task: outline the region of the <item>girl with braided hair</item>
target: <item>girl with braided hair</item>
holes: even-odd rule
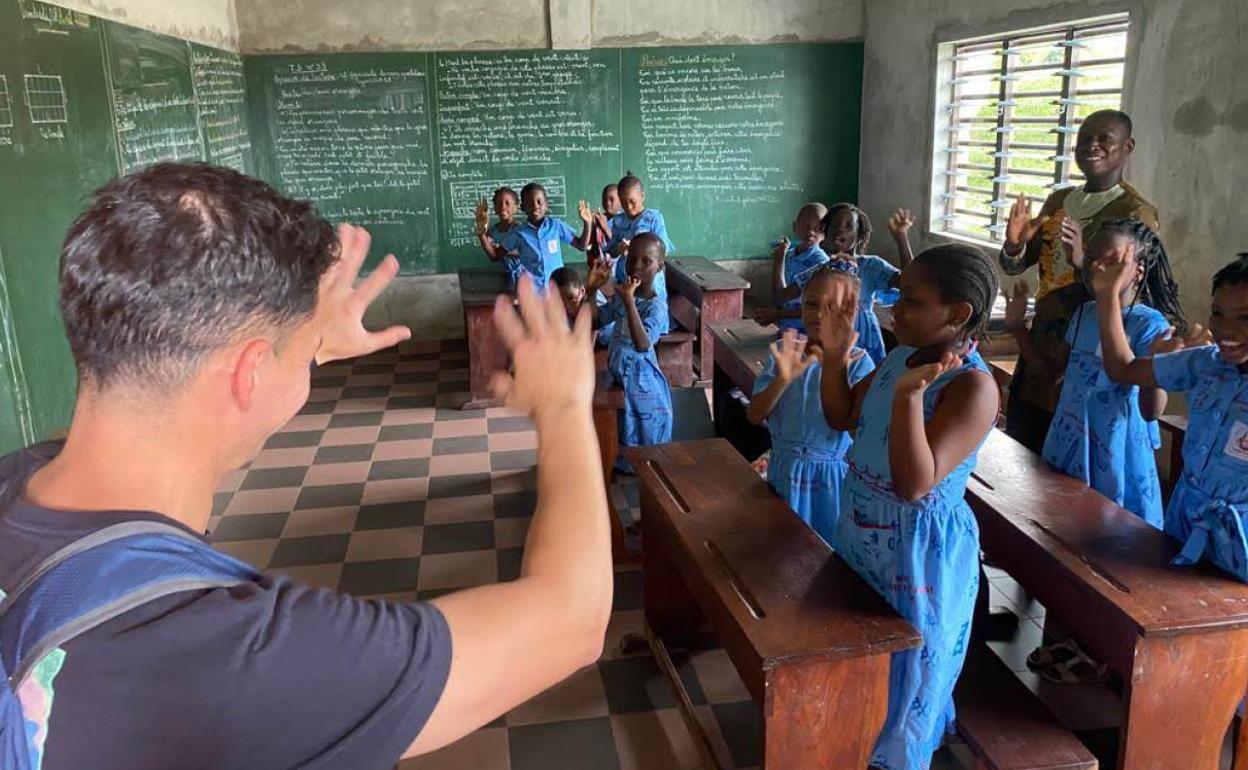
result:
[[[1167,395],[1159,388],[1116,383],[1106,373],[1096,301],[1085,302],[1076,312],[1066,335],[1065,373],[1057,408],[1043,447],[1042,456],[1054,469],[1080,480],[1154,526],[1162,528],[1162,498],[1154,453],[1161,440],[1155,420],[1163,413]],[[1166,345],[1174,326],[1183,331],[1186,327],[1166,250],[1154,231],[1138,220],[1120,219],[1104,222],[1088,243],[1082,272],[1084,285],[1091,291],[1093,275],[1104,266],[1128,261],[1133,265],[1131,278],[1125,281],[1121,292],[1122,322],[1133,354],[1143,356]],[[1017,322],[1017,302],[1012,301],[1011,323]],[[1023,355],[1035,352],[1024,346]]]
[[[953,690],[965,659],[979,578],[979,536],[975,518],[963,496],[980,447],[995,423],[1000,394],[974,342],[984,336],[999,284],[994,264],[972,247],[950,244],[925,250],[901,272],[894,328],[899,344],[873,373],[851,386],[855,314],[861,310],[852,282],[830,282],[830,295],[819,318],[823,358],[820,395],[823,414],[832,430],[857,430],[848,454],[848,470],[842,489],[839,517],[831,545],[896,611],[922,631],[923,647],[892,655],[887,716],[869,764],[885,770],[928,770],[933,753],[954,723]]]

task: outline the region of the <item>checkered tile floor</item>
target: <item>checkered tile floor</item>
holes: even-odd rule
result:
[[[400,348],[315,370],[309,402],[297,417],[270,439],[252,465],[232,475],[217,495],[211,527],[214,545],[263,569],[355,595],[400,600],[429,599],[452,590],[516,578],[535,497],[536,435],[529,420],[502,409],[466,412],[457,409],[467,398],[467,355],[462,340],[409,342]],[[434,755],[403,763],[403,770],[422,768],[488,770],[670,770],[699,767],[697,754],[668,685],[647,653],[623,654],[618,641],[642,625],[641,572],[634,568],[617,570],[614,608],[603,659],[502,718]],[[760,764],[758,715],[724,651],[710,648],[676,660],[724,767],[748,768]],[[618,509],[624,516],[637,516],[638,494],[635,479],[625,479],[611,489]],[[962,767],[948,757],[933,767]]]

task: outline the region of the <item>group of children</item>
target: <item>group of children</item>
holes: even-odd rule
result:
[[[889,220],[902,268],[867,253],[871,223],[857,206],[810,204],[801,207],[793,224],[794,241],[780,240],[773,254],[773,304],[755,317],[783,328],[754,390],[746,416],[771,430],[772,448],[766,476],[779,495],[923,635],[923,647],[894,655],[888,715],[871,764],[891,770],[925,769],[954,721],[952,691],[967,651],[979,578],[979,530],[963,495],[978,451],[998,418],[999,390],[978,350],[1000,291],[997,266],[976,248],[951,243],[911,256],[907,235],[914,217],[900,209]],[[1006,325],[1019,339],[1023,364],[1062,383],[1041,449],[1052,468],[1079,479],[1184,543],[1179,564],[1207,559],[1248,582],[1248,542],[1242,521],[1248,507],[1248,253],[1215,274],[1209,329],[1185,323],[1165,250],[1154,229],[1140,219],[1111,218],[1082,229],[1058,226],[1075,258],[1072,296],[1083,296],[1060,333],[1067,344],[1041,351],[1024,332],[1028,296],[1016,290],[1007,302]],[[552,268],[558,251],[536,252],[503,221],[481,237],[491,258],[540,261],[540,276],[553,276],[571,311],[593,301],[608,336],[610,371],[627,392],[621,435],[627,445],[670,441],[672,401],[653,349],[668,324],[662,265],[670,248],[659,212],[645,209],[641,183],[629,174],[615,189],[625,210],[615,213],[609,187],[600,213],[581,206],[586,233],[574,246],[600,237],[602,249],[582,287],[573,270]],[[1184,471],[1164,513],[1154,451],[1161,445],[1155,420],[1164,410],[1167,392],[1187,392],[1191,420],[1183,447]],[[886,352],[873,304],[892,304],[896,348]],[[521,197],[528,227],[540,232],[544,210],[527,187]],[[1083,123],[1089,132],[1098,125],[1094,115]],[[502,220],[508,206],[494,205]]]

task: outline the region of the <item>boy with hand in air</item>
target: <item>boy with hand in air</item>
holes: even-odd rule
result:
[[[520,224],[513,218],[520,205],[519,197],[512,188],[505,186],[495,189],[492,198],[493,208],[498,221],[490,225],[488,219],[488,205],[483,197],[476,206],[474,218],[475,230],[479,246],[489,259],[495,262],[502,260],[510,276],[518,274],[519,268],[514,257],[508,256],[499,251],[498,247],[507,233]]]
[[[892,655],[887,718],[872,755],[871,766],[888,770],[926,770],[954,719],[953,690],[965,658],[978,583],[979,541],[976,519],[963,497],[979,449],[995,422],[999,399],[997,386],[974,345],[985,333],[999,286],[995,267],[975,249],[951,244],[922,251],[900,274],[900,299],[895,308],[895,331],[899,344],[875,371],[851,386],[859,298],[852,284],[836,282],[820,319],[823,358],[820,399],[828,427],[843,431],[856,429],[841,499],[841,514],[831,545],[886,601],[922,632],[923,647]]]
[[[521,207],[526,216],[526,221],[508,230],[493,249],[496,260],[511,257],[517,260],[509,266],[510,286],[517,286],[520,273],[527,273],[540,292],[544,290],[553,272],[563,266],[561,244],[565,243],[580,251],[585,251],[589,240],[593,216],[588,204],[583,200],[578,203],[578,213],[583,224],[582,232],[579,236],[562,220],[547,215],[548,205],[545,187],[532,181],[521,190]]]
[[[626,259],[627,275],[607,304],[599,312],[600,326],[612,325],[608,343],[608,369],[614,382],[624,389],[625,403],[619,424],[621,446],[644,446],[671,442],[672,408],[669,385],[659,366],[654,346],[667,328],[668,320],[667,300],[656,292],[656,277],[662,274],[666,255],[664,243],[655,232],[638,234],[630,243]],[[596,270],[591,273],[587,289],[599,289],[606,279],[605,270]],[[631,465],[621,456],[616,468],[631,472]]]
[[[746,417],[754,424],[766,423],[771,435],[771,453],[766,465],[767,480],[772,487],[808,525],[827,541],[832,542],[840,512],[840,493],[848,469],[846,454],[852,442],[849,432],[831,428],[824,417],[820,397],[823,354],[820,339],[820,320],[835,287],[844,284],[857,289],[857,278],[850,273],[823,267],[816,268],[806,282],[801,301],[803,325],[814,332],[808,337],[800,336],[794,329],[787,329],[780,340],[771,344],[771,357],[757,379]],[[848,375],[851,388],[875,368],[865,351],[854,349]]]
[[[1187,392],[1191,419],[1182,445],[1184,469],[1165,512],[1165,530],[1185,545],[1173,563],[1187,565],[1206,558],[1240,580],[1248,583],[1248,544],[1243,517],[1248,516],[1248,254],[1244,254],[1214,275],[1209,331],[1196,324],[1187,334],[1159,340],[1145,356],[1138,353],[1124,322],[1123,296],[1130,293],[1140,271],[1139,249],[1132,243],[1092,265],[1092,286],[1096,299],[1105,371],[1111,379],[1126,387]]]
[[[804,205],[798,212],[792,225],[792,231],[797,240],[794,246],[786,236],[776,242],[773,252],[772,279],[773,295],[776,299],[776,306],[760,306],[754,313],[755,320],[762,325],[777,323],[781,329],[792,329],[804,334],[809,333],[802,321],[802,304],[800,293],[815,271],[830,260],[820,246],[824,238],[822,220],[828,211],[823,204],[812,202]],[[793,296],[793,291],[785,292],[791,285],[797,290],[797,296]],[[790,298],[781,302],[782,295]]]
[[[1043,446],[1042,456],[1054,469],[1082,481],[1157,528],[1163,527],[1161,492],[1154,453],[1161,440],[1155,420],[1163,413],[1167,394],[1157,387],[1144,389],[1111,381],[1105,370],[1096,301],[1088,301],[1077,310],[1068,328],[1065,342],[1051,358],[1042,353],[1022,325],[1027,293],[1017,290],[1007,305],[1007,326],[1018,340],[1022,358],[1032,370],[1062,384],[1056,412]],[[1185,326],[1166,251],[1154,232],[1138,220],[1112,220],[1104,223],[1089,241],[1082,271],[1090,295],[1094,270],[1101,263],[1117,264],[1128,253],[1134,255],[1132,274],[1119,299],[1124,324],[1135,355],[1147,355],[1155,344],[1163,344],[1172,323]]]

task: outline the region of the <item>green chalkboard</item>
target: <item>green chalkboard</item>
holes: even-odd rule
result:
[[[290,195],[314,200],[327,218],[367,225],[374,238],[374,260],[387,251],[393,252],[409,272],[436,272],[438,243],[434,194],[429,59],[425,54],[374,54],[318,57],[247,57],[244,62],[258,172]]]
[[[116,157],[98,19],[29,0],[0,0],[0,168],[0,256],[8,283],[8,298],[20,365],[30,390],[18,400],[28,399],[34,434],[41,437],[67,426],[76,390],[76,380],[58,308],[58,258],[64,234],[91,191],[117,173]],[[6,447],[22,441],[25,436],[4,435]]]
[[[472,206],[499,186],[541,181],[548,189],[552,212],[579,230],[575,204],[582,198],[597,204],[601,188],[631,168],[647,182],[647,204],[663,211],[678,252],[728,260],[763,255],[775,238],[786,233],[798,207],[808,200],[856,200],[863,51],[860,43],[570,51],[262,56],[245,58],[250,121],[260,174],[291,194],[313,199],[331,219],[350,219],[374,231],[374,259],[393,251],[407,273],[448,272],[483,261],[472,234]]]

